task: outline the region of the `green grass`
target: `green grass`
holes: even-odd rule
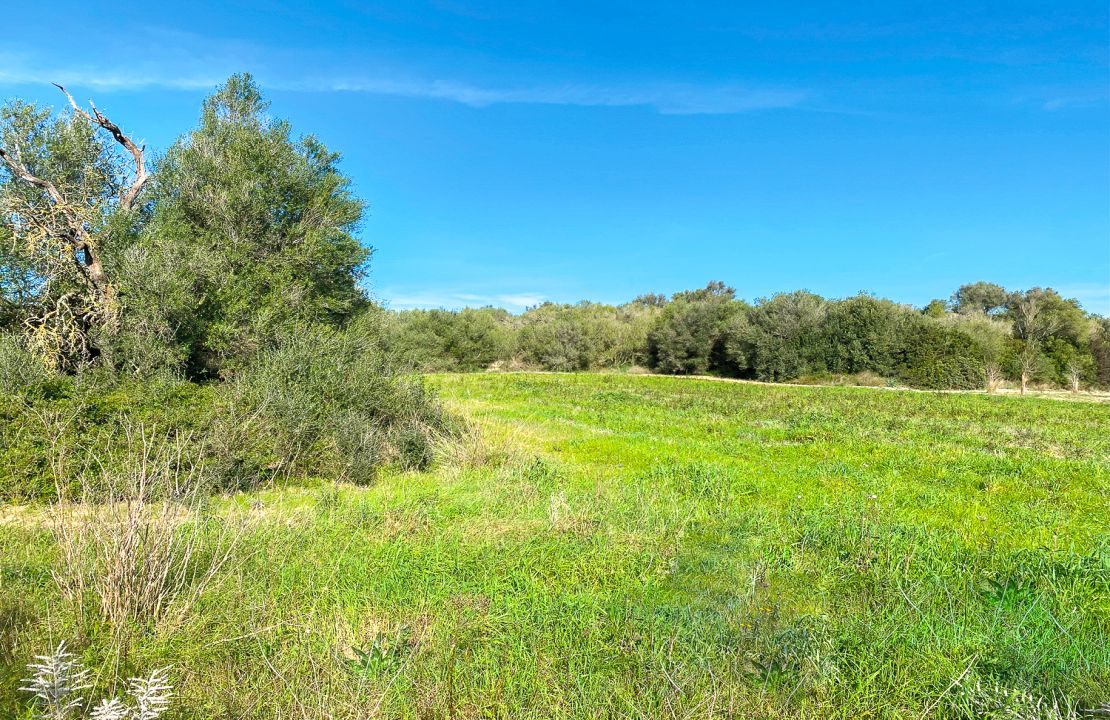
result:
[[[123,657],[107,659],[108,633],[59,597],[50,575],[56,552],[38,511],[10,509],[0,525],[0,717],[19,716],[25,706],[15,689],[24,662],[59,638],[74,637],[90,664],[143,672],[172,662],[179,693],[178,717],[815,717],[959,717],[985,713],[1007,689],[1091,707],[1110,700],[1110,407],[1106,404],[849,388],[782,387],[657,377],[522,374],[434,376],[447,405],[479,426],[483,440],[457,446],[432,473],[388,473],[370,488],[323,485],[266,490],[221,501],[224,515],[240,509],[251,524],[235,558],[187,615],[139,633]]]

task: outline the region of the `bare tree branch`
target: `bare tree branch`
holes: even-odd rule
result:
[[[71,95],[61,84],[53,83],[65,95],[74,111],[109,132],[117,142],[122,146],[132,155],[135,166],[135,178],[127,190],[123,192],[120,198],[120,207],[124,210],[130,210],[141,191],[150,178],[145,166],[144,151],[146,146],[138,147],[121,129],[98,110],[94,103],[90,100],[91,113],[78,106]]]
[[[0,156],[15,175],[24,181],[30,184],[45,190],[56,203],[64,204],[64,198],[52,182],[33,175],[19,159],[6,151],[0,147]]]

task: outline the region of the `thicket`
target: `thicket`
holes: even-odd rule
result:
[[[0,108],[0,475],[0,496],[28,498],[94,485],[106,466],[127,464],[113,440],[137,424],[168,439],[188,435],[188,461],[204,468],[205,482],[218,489],[237,488],[291,475],[367,481],[386,463],[416,468],[428,464],[434,439],[451,428],[434,397],[393,358],[384,315],[361,288],[370,252],[354,235],[365,205],[352,195],[336,154],[311,135],[298,137],[287,122],[270,118],[268,105],[249,76],[234,76],[203,104],[199,124],[152,163],[121,128],[90,104],[87,110],[62,89],[70,111],[62,114],[17,101]]]
[[[487,368],[533,368],[556,371],[641,367],[664,374],[710,374],[775,382],[807,380],[897,384],[930,389],[996,389],[1007,379],[1025,388],[1031,383],[1072,389],[1110,387],[1110,319],[1085,312],[1078,303],[1050,289],[1008,290],[985,281],[961,286],[948,301],[936,300],[920,309],[864,294],[842,299],[827,299],[805,291],[783,293],[749,303],[737,298],[735,290],[718,281],[703,288],[678,293],[669,299],[652,294],[618,306],[587,302],[571,305],[544,303],[515,316],[497,308],[390,312],[388,342],[401,346],[409,364],[426,371],[468,371]]]

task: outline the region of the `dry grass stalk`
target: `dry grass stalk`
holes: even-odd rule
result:
[[[140,426],[126,428],[122,437],[124,459],[100,470],[100,487],[85,487],[74,500],[59,483],[59,499],[52,508],[52,531],[62,556],[54,577],[65,595],[83,612],[90,599],[94,600],[100,615],[118,631],[158,621],[173,610],[178,616],[184,615],[231,557],[245,526],[210,516],[205,510],[206,492],[202,470],[191,462],[186,455],[192,436],[159,437],[154,431]]]

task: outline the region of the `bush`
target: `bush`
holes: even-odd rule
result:
[[[888,376],[893,375],[894,350],[898,342],[897,331],[899,318],[908,311],[891,302],[864,295],[829,303],[823,325],[825,365],[830,372],[836,374],[853,374],[867,372]]]
[[[16,396],[35,396],[56,394],[61,391],[66,382],[63,377],[49,370],[41,359],[25,348],[21,340],[15,335],[5,333],[0,335],[0,393]]]
[[[803,291],[776,295],[768,300],[760,300],[748,315],[749,322],[737,342],[745,346],[750,369],[756,378],[766,381],[786,381],[803,375],[823,373],[828,370],[824,350],[823,325],[829,304],[819,296]]]
[[[431,461],[435,437],[452,432],[449,419],[418,378],[398,374],[379,346],[376,318],[370,316],[345,331],[310,325],[262,352],[231,381],[200,386],[162,373],[141,379],[93,369],[59,383],[56,393],[27,396],[0,395],[0,498],[25,500],[51,498],[66,490],[101,493],[104,476],[129,472],[133,458],[119,440],[129,427],[140,426],[157,438],[191,437],[185,460],[204,468],[207,480],[214,489],[247,488],[278,478],[310,476],[366,482],[383,464],[394,463],[403,468],[423,468]]]
[[[393,314],[388,324],[388,333],[385,338],[391,351],[402,365],[430,372],[449,371],[471,371],[485,369],[497,361],[507,359],[513,350],[508,311],[494,308],[467,309],[461,311],[435,310],[411,310]]]
[[[346,331],[311,325],[289,335],[271,349],[262,352],[224,390],[212,440],[223,445],[217,453],[223,464],[223,474],[235,484],[249,484],[274,473],[321,476],[360,482],[371,481],[380,465],[393,462],[405,468],[425,468],[431,459],[431,446],[435,436],[450,432],[449,421],[436,400],[419,379],[396,374],[378,342],[376,330],[358,322]]]
[[[116,376],[103,371],[87,371],[81,375],[57,382],[49,394],[0,397],[0,498],[26,500],[56,497],[59,491],[84,489],[95,490],[106,472],[119,470],[127,465],[125,449],[118,441],[129,424],[139,424],[165,437],[179,433],[190,434],[199,440],[193,452],[199,456],[200,439],[206,437],[214,415],[212,388],[201,387],[166,375],[157,375],[142,380]]]
[[[518,355],[524,363],[555,371],[587,370],[633,363],[637,354],[636,339],[622,332],[618,310],[612,306],[583,302],[575,305],[545,303],[528,311],[520,318],[516,344]]]

